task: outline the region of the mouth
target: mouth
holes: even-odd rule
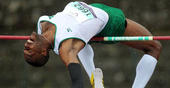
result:
[[[26,50],[24,50],[24,55],[29,55],[29,52]]]
[[[24,55],[28,55],[28,56],[32,55],[32,51],[31,53],[30,50],[24,49]]]

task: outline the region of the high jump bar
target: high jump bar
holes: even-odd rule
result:
[[[113,37],[94,37],[89,41],[144,41],[159,40],[170,40],[170,36],[115,36]],[[0,35],[0,40],[27,40],[31,37],[29,36],[21,36],[7,35]]]

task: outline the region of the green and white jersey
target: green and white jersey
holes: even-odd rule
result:
[[[83,41],[83,42],[87,44],[91,38],[99,33],[100,33],[107,23],[108,19],[109,19],[108,14],[104,11],[98,8],[90,6],[83,2],[79,2],[75,1],[77,2],[71,2],[68,4],[66,6],[62,12],[59,12],[52,16],[42,16],[39,18],[38,25],[38,34],[41,34],[41,27],[40,23],[44,21],[50,22],[50,23],[54,24],[56,28],[54,42],[54,50],[56,54],[58,54],[58,50],[60,45],[64,40],[69,39],[79,39]]]

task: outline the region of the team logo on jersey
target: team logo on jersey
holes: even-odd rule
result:
[[[71,28],[67,28],[67,32],[72,32]]]

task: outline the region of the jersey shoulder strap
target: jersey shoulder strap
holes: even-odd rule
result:
[[[46,16],[41,16],[38,21],[37,26],[37,33],[40,34],[42,33],[42,28],[40,23],[44,21],[48,22],[52,22],[49,20],[53,18],[53,16],[48,16],[44,15]]]

